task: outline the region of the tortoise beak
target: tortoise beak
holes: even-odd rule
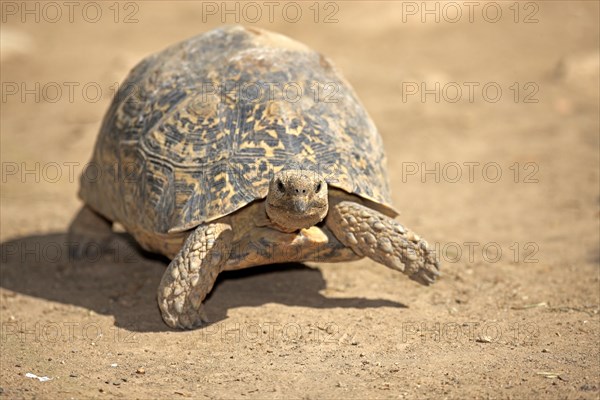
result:
[[[308,205],[306,201],[302,199],[294,199],[292,203],[293,205],[293,210],[298,213],[305,213],[308,208]]]

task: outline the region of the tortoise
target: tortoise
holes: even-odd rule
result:
[[[208,323],[202,303],[221,271],[282,262],[342,262],[368,257],[406,275],[425,286],[435,282],[440,265],[428,243],[393,219],[398,215],[391,202],[382,141],[375,126],[352,89],[328,59],[300,43],[282,35],[260,29],[237,26],[226,26],[195,36],[148,57],[135,66],[121,86],[103,120],[91,160],[81,176],[79,196],[85,204],[72,222],[69,233],[77,243],[104,243],[112,233],[112,224],[118,221],[145,250],[161,254],[171,259],[158,288],[158,303],[164,322],[172,328],[191,329]]]

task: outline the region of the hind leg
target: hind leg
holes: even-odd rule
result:
[[[85,205],[80,210],[72,222],[68,230],[67,241],[69,252],[69,260],[80,260],[88,257],[90,252],[96,252],[106,250],[110,245],[113,238],[112,225],[112,221],[108,220]]]

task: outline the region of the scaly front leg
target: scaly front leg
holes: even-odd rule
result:
[[[210,292],[219,273],[229,257],[231,249],[232,231],[229,225],[221,223],[200,226],[187,238],[182,249],[171,262],[163,276],[158,291],[158,303],[161,310],[163,319],[167,325],[174,328],[189,329],[201,326],[207,319],[204,312],[202,302],[206,296]]]
[[[434,253],[428,248],[428,244],[418,236],[404,227],[393,219],[365,206],[349,201],[341,201],[330,208],[326,223],[329,228],[340,241],[361,256],[366,256],[393,269],[401,271],[414,280],[424,285],[428,285],[434,282],[439,273],[439,266]]]

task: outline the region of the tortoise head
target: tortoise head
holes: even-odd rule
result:
[[[287,169],[276,173],[270,182],[266,203],[266,211],[269,218],[282,231],[291,232],[301,229],[310,227],[322,221],[328,212],[328,193],[327,184],[324,178],[316,172],[303,170]]]

